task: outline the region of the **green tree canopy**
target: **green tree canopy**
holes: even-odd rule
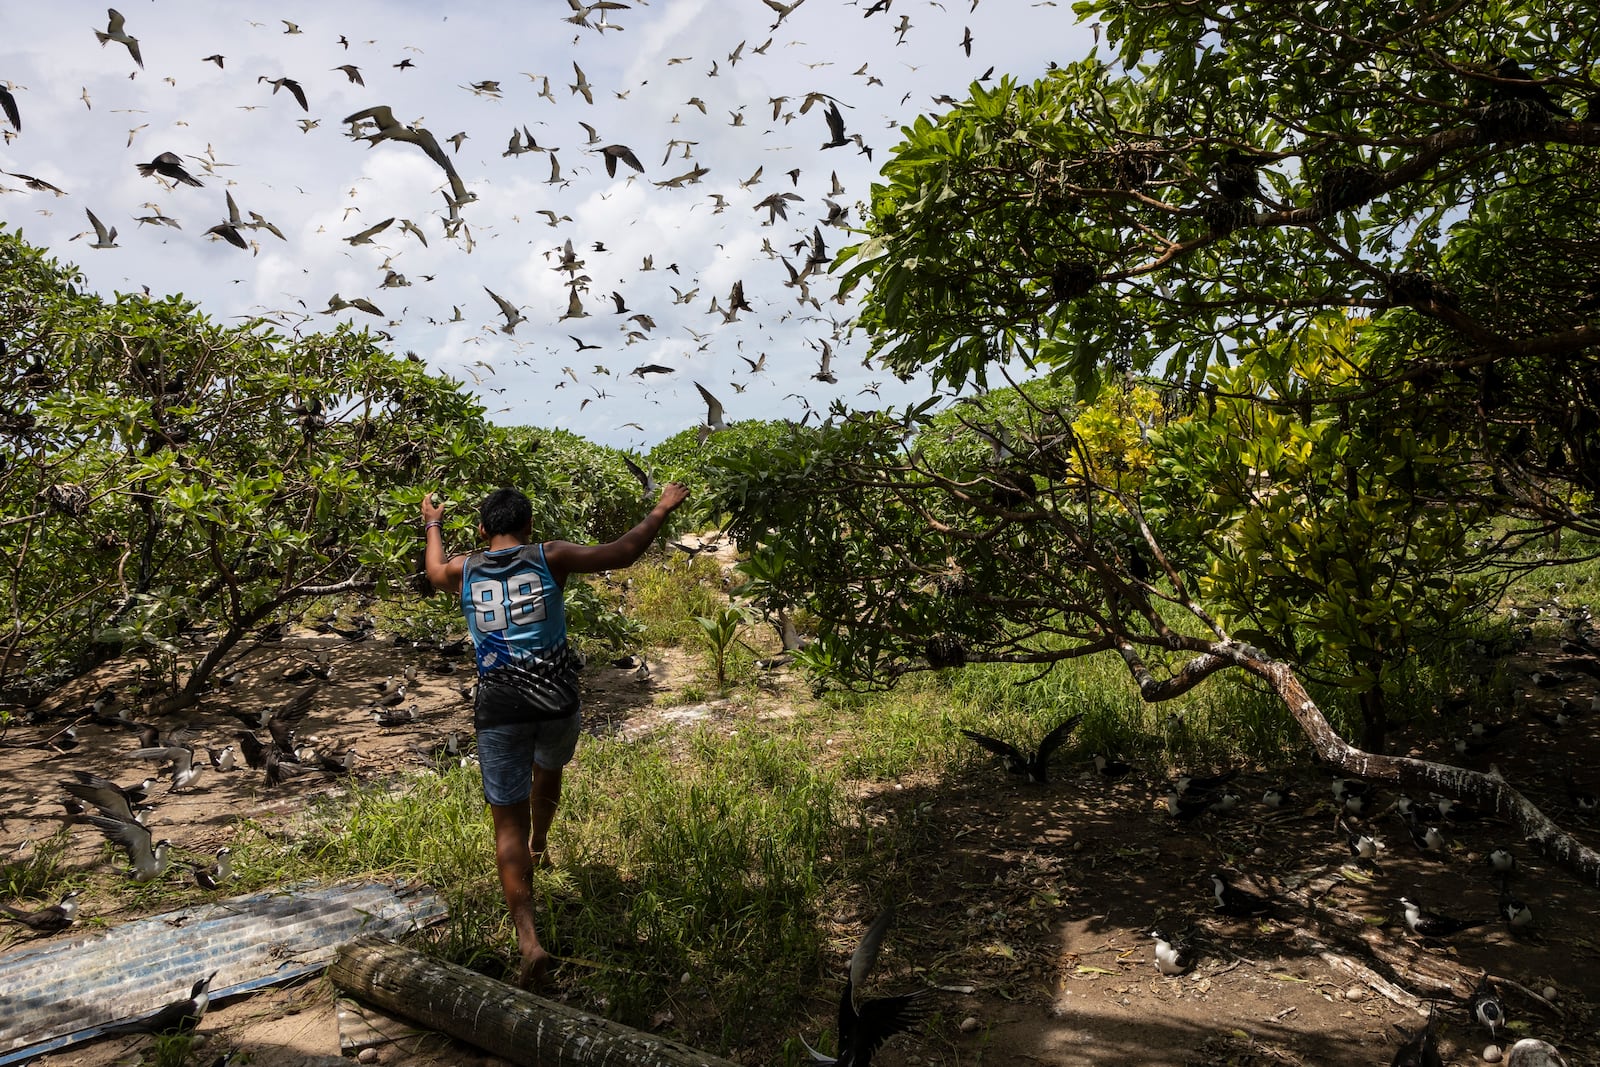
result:
[[[1391,668],[1491,598],[1479,531],[1491,517],[1600,530],[1593,494],[1600,477],[1600,294],[1595,291],[1600,126],[1591,121],[1597,12],[1544,3],[1469,2],[1437,11],[1369,2],[1318,5],[1253,2],[1216,9],[1168,0],[1135,7],[1091,0],[1076,9],[1101,21],[1114,61],[1092,56],[1025,86],[1008,79],[906,129],[872,194],[859,243],[841,252],[845,287],[863,286],[861,323],[889,368],[965,389],[1027,365],[1073,385],[1074,403],[1040,402],[998,436],[984,396],[959,420],[973,434],[965,462],[935,458],[926,408],[857,419],[781,444],[782,470],[731,463],[721,498],[765,588],[804,597],[825,631],[814,661],[860,684],[891,684],[900,673],[981,659],[1039,663],[1115,651],[1148,701],[1171,698],[1222,669],[1243,669],[1273,686],[1321,758],[1343,770],[1473,796],[1514,816],[1527,836],[1597,881],[1600,863],[1502,780],[1425,761],[1383,755],[1381,692]],[[1300,680],[1305,669],[1375,697],[1362,752],[1335,732]]]
[[[1354,313],[1372,319],[1386,343],[1337,393],[1358,396],[1415,382],[1431,404],[1446,404],[1497,464],[1497,490],[1552,520],[1597,528],[1593,494],[1600,479],[1600,235],[1600,133],[1593,8],[1541,2],[1471,2],[1437,10],[1372,2],[1315,5],[1248,2],[1219,9],[1161,0],[1137,6],[1085,1],[1077,12],[1101,21],[1114,61],[1092,56],[1030,84],[973,85],[971,100],[908,128],[874,189],[863,240],[843,253],[849,285],[871,279],[862,317],[877,354],[902,375],[926,368],[946,383],[983,382],[997,362],[1017,358],[1068,371],[1088,391],[1107,367],[1157,374],[1199,391],[1206,367],[1230,362],[1239,340],[1269,327],[1290,336]]]
[[[331,594],[415,590],[419,564],[418,502],[424,490],[444,488],[461,504],[450,512],[452,535],[471,544],[478,499],[497,484],[522,485],[538,500],[541,526],[556,536],[584,538],[635,505],[627,485],[590,466],[571,436],[489,426],[480,407],[452,380],[429,373],[420,360],[386,353],[369,335],[343,327],[321,335],[283,336],[264,320],[220,326],[180,297],[157,300],[129,293],[108,301],[86,291],[80,276],[27,245],[13,230],[0,230],[0,524],[1,584],[15,623],[0,639],[0,688],[40,684],[124,649],[170,655],[186,627],[215,624],[218,636],[184,681],[183,700],[197,697],[209,676],[253,627]]]

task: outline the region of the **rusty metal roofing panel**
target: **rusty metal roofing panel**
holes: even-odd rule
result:
[[[217,970],[210,996],[218,1000],[297,978],[324,969],[341,944],[363,933],[394,938],[443,918],[445,905],[428,886],[348,885],[308,885],[199,904],[86,935],[0,955],[0,1067],[96,1036],[108,1027],[149,1016],[168,1003],[186,997],[193,983]]]

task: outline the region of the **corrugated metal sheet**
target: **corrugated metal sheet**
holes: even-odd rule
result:
[[[0,1067],[95,1036],[107,1027],[151,1015],[166,1004],[187,996],[193,983],[217,970],[210,994],[218,999],[281,983],[325,968],[341,944],[363,933],[395,938],[443,918],[445,905],[430,888],[363,884],[301,887],[204,903],[73,939],[11,952],[0,958]]]

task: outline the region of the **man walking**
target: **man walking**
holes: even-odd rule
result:
[[[688,496],[685,486],[670,482],[648,515],[620,538],[602,545],[581,545],[559,540],[532,544],[532,509],[530,500],[516,489],[503,488],[490,493],[481,504],[478,533],[488,548],[446,558],[442,538],[443,505],[434,504],[431,492],[423,497],[426,576],[435,589],[457,593],[476,654],[479,675],[474,715],[483,788],[493,818],[497,866],[504,896],[516,929],[522,963],[518,982],[527,987],[547,980],[551,957],[539,942],[533,915],[531,879],[533,865],[546,863],[547,835],[559,801],[563,768],[573,755],[579,732],[578,660],[568,645],[562,592],[568,575],[626,568],[643,555],[667,518]]]

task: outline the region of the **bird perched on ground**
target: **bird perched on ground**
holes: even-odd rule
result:
[[[73,889],[65,894],[58,903],[34,912],[25,912],[11,905],[0,905],[0,912],[6,918],[25,926],[39,935],[52,934],[68,928],[75,922],[79,908],[77,899],[85,890]]]
[[[1181,975],[1193,968],[1195,961],[1195,954],[1189,939],[1181,935],[1170,935],[1160,928],[1150,930],[1149,936],[1155,940],[1155,963],[1160,973],[1169,976]]]
[[[1188,774],[1180,775],[1175,782],[1175,789],[1180,795],[1193,796],[1212,793],[1235,778],[1239,772],[1238,767],[1209,776],[1200,776]]]
[[[233,875],[231,864],[231,848],[224,846],[217,850],[213,864],[190,864],[196,883],[202,889],[213,890],[231,880]]]
[[[377,708],[371,709],[377,726],[385,728],[407,725],[415,721],[417,713],[417,706],[414,702],[411,706],[404,708],[395,707],[389,708]]]
[[[1444,938],[1465,930],[1486,925],[1486,920],[1462,919],[1422,909],[1417,903],[1404,896],[1398,899],[1402,906],[1406,925],[1414,933],[1424,937]]]
[[[1293,798],[1293,794],[1288,786],[1277,785],[1269,787],[1264,791],[1261,799],[1264,806],[1274,809],[1278,809]]]
[[[125,849],[130,863],[130,875],[134,881],[143,883],[155,880],[166,870],[168,851],[172,843],[165,839],[153,842],[150,830],[136,822],[122,820],[101,815],[87,817],[110,840]]]
[[[1499,913],[1514,934],[1527,933],[1533,923],[1533,914],[1528,905],[1509,893],[1507,880],[1502,879],[1498,905]]]
[[[828,1057],[805,1045],[814,1062],[842,1067],[868,1067],[874,1054],[891,1035],[909,1031],[929,1010],[923,1000],[923,991],[857,1002],[856,996],[875,963],[882,940],[893,918],[893,908],[887,908],[874,922],[863,936],[852,956],[846,983],[840,999],[837,1030],[838,1055]]]
[[[1369,834],[1360,832],[1346,826],[1348,846],[1351,854],[1361,861],[1375,864],[1377,854],[1381,849],[1381,845],[1377,838]]]
[[[1097,752],[1092,758],[1096,768],[1096,772],[1102,776],[1115,780],[1126,776],[1132,769],[1132,765],[1119,759],[1111,758]]]
[[[1440,814],[1446,821],[1457,824],[1461,823],[1481,821],[1484,817],[1483,813],[1449,798],[1440,798],[1437,802],[1437,807]]]
[[[1221,787],[1238,775],[1236,768],[1209,776],[1181,775],[1176,779],[1166,798],[1167,809],[1172,818],[1181,822],[1188,822],[1208,812],[1220,812],[1229,810],[1237,804],[1239,797],[1235,794],[1222,792]]]
[[[1216,903],[1216,910],[1223,914],[1235,917],[1250,917],[1267,913],[1274,905],[1269,898],[1231,884],[1219,870],[1211,875],[1212,893]]]
[[[1181,822],[1189,822],[1210,811],[1217,799],[1213,794],[1186,795],[1173,788],[1166,796],[1166,804],[1169,815],[1175,820]]]
[[[1414,810],[1401,816],[1415,847],[1420,851],[1436,853],[1446,852],[1447,842],[1437,827],[1424,824]]]
[[[1435,1012],[1431,1003],[1426,1026],[1414,1034],[1400,1047],[1391,1063],[1391,1067],[1443,1067],[1443,1062],[1438,1050],[1437,1042]]]
[[[316,768],[293,759],[281,757],[276,749],[267,749],[264,755],[265,769],[264,781],[267,786],[277,786],[283,783],[286,779],[300,777],[314,772]]]
[[[207,766],[205,762],[195,762],[193,749],[183,745],[168,747],[152,747],[142,748],[129,753],[132,758],[157,760],[173,764],[172,781],[169,792],[180,792],[194,785]]]
[[[1564,786],[1569,800],[1575,810],[1580,813],[1592,813],[1600,809],[1600,798],[1593,791],[1583,787],[1576,781],[1568,769],[1563,775]]]
[[[147,1018],[118,1025],[101,1031],[101,1035],[116,1035],[140,1033],[163,1035],[187,1034],[193,1032],[205,1014],[210,1002],[209,986],[219,972],[213,972],[209,976],[193,983],[189,996],[169,1003]]]
[[[1334,800],[1343,803],[1349,796],[1366,796],[1370,794],[1373,788],[1371,784],[1360,780],[1335,776],[1331,781],[1330,786]]]
[[[1514,875],[1516,871],[1516,860],[1514,854],[1504,847],[1497,847],[1486,855],[1485,861],[1494,873],[1504,879]]]
[[[1489,1030],[1491,1038],[1495,1038],[1497,1029],[1506,1022],[1503,1006],[1488,984],[1488,977],[1486,972],[1468,1002],[1469,1015]]]
[[[1063,743],[1082,718],[1082,713],[1071,716],[1050,730],[1041,740],[1033,753],[1028,754],[1006,742],[966,729],[959,731],[966,737],[987,750],[1001,757],[1008,773],[1024,776],[1029,783],[1046,784],[1048,779],[1048,764],[1051,756]]]
[[[76,781],[61,780],[58,784],[71,795],[92,804],[105,816],[124,822],[136,822],[143,809],[142,804],[150,788],[154,786],[156,780],[151,777],[136,787],[122,787],[107,779],[82,771],[73,771]]]

